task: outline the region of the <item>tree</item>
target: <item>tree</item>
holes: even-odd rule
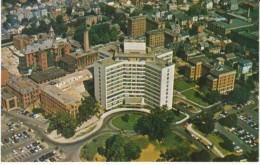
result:
[[[219,146],[227,150],[228,151],[233,152],[234,151],[234,147],[233,142],[224,136],[224,138],[222,137],[224,141],[219,143]]]
[[[129,118],[129,116],[130,115],[126,114],[120,118],[125,122],[128,122]]]
[[[199,162],[203,162],[210,161],[211,157],[210,153],[206,150],[202,150],[194,152],[190,155],[192,161]]]
[[[257,150],[253,150],[251,151],[246,153],[245,155],[246,159],[250,162],[258,162],[259,160],[259,151]]]
[[[237,125],[237,115],[235,114],[231,114],[229,115],[224,118],[219,119],[219,121],[218,122],[222,125],[226,126],[230,128],[231,127],[236,127]]]
[[[90,97],[87,97],[81,100],[81,104],[78,109],[77,120],[78,125],[80,125],[84,122],[86,121],[99,112],[99,105],[95,99],[95,98],[88,96]]]
[[[206,95],[205,100],[211,104],[213,104],[221,100],[221,96],[218,92],[214,91],[210,92],[209,91]]]
[[[143,135],[148,135],[149,139],[151,140],[155,140],[162,141],[163,139],[167,134],[170,129],[170,126],[174,118],[174,114],[172,110],[167,110],[167,108],[165,107],[156,107],[150,111],[152,112],[146,116],[144,116],[142,117],[137,120],[137,124],[134,126],[134,130],[138,133],[142,134]]]
[[[230,101],[238,104],[242,104],[247,102],[251,94],[250,93],[250,89],[249,91],[246,87],[240,86],[236,86],[234,90],[231,92],[230,92],[228,96],[227,96]]]
[[[189,152],[189,148],[181,146],[179,146],[175,149],[167,149],[166,152],[161,152],[159,161],[189,161],[190,159],[188,154]]]
[[[235,154],[231,154],[229,155],[228,155],[223,158],[219,158],[219,157],[214,159],[214,161],[219,162],[235,162],[233,161],[237,162],[241,160],[241,156],[233,155]]]
[[[74,33],[74,37],[73,38],[81,43],[85,42],[84,41],[84,35],[83,35],[86,30],[86,28],[85,24],[82,24],[82,25],[76,28]],[[90,40],[91,43],[91,37],[89,38]]]
[[[139,146],[135,143],[132,142],[134,141],[131,141],[127,143],[126,144],[124,147],[125,153],[128,161],[138,159],[140,156],[141,150]]]
[[[197,127],[200,131],[206,134],[207,134],[211,133],[214,129],[215,128],[214,124],[214,120],[211,120],[214,118],[214,114],[217,113],[214,111],[218,111],[221,109],[217,108],[213,111],[214,110],[208,111],[204,111],[206,112],[202,113],[200,118],[198,118],[192,122],[197,126]]]
[[[101,149],[101,148],[98,149],[99,153],[99,154],[103,154],[106,157],[107,161],[130,161],[136,159],[138,159],[140,156],[141,150],[139,146],[132,140],[124,138],[123,136],[119,134],[120,135],[114,135],[106,140],[105,144],[105,148]]]
[[[42,108],[33,108],[32,112],[35,114],[42,113],[44,115],[45,114],[45,110]]]
[[[71,16],[72,10],[72,6],[67,6],[66,9],[66,14],[70,16]]]
[[[50,122],[47,130],[48,132],[52,132],[53,130],[57,130],[57,134],[61,134],[63,137],[68,138],[69,138],[75,135],[75,130],[77,126],[77,124],[76,119],[71,116],[68,112],[57,112],[51,119],[50,117]]]
[[[246,88],[251,91],[252,90],[254,90],[256,85],[255,84],[254,79],[251,75],[250,77],[248,77],[247,81],[246,79],[245,88]]]

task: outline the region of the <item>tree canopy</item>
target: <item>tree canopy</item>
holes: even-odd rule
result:
[[[57,112],[54,116],[50,118],[50,121],[49,126],[47,130],[49,132],[54,131],[52,130],[57,130],[57,134],[61,134],[63,137],[68,138],[69,138],[75,135],[75,130],[77,126],[77,124],[76,119],[71,116],[68,112]]]
[[[205,15],[208,13],[206,7],[201,6],[201,3],[199,3],[197,4],[193,5],[189,8],[188,13],[188,14],[193,15],[202,15],[200,14]]]
[[[136,126],[134,128],[135,131],[143,135],[148,135],[149,139],[151,140],[155,140],[162,141],[163,139],[167,134],[170,129],[170,126],[174,118],[174,114],[172,110],[167,110],[166,107],[155,107],[155,108],[151,110],[151,113],[138,119],[137,122]]]
[[[230,101],[238,104],[242,104],[247,102],[250,97],[251,93],[250,95],[250,90],[245,87],[241,86],[235,86],[234,90],[231,92],[230,92],[228,96],[227,96]]]
[[[218,107],[210,110],[208,110],[204,112],[199,116],[198,116],[195,118],[189,120],[192,121],[197,127],[200,131],[206,134],[207,134],[211,133],[214,129],[215,128],[214,123],[214,119],[213,121],[214,115],[215,113],[222,110],[222,107]]]
[[[219,121],[218,122],[222,125],[226,126],[230,128],[231,127],[236,127],[237,125],[237,115],[235,114],[231,114],[229,115],[224,118],[219,119]]]
[[[87,97],[81,100],[82,104],[79,106],[78,111],[77,117],[77,121],[79,125],[86,121],[99,112],[99,105],[95,99],[96,98],[91,97]]]
[[[208,152],[210,151],[204,150],[199,150],[201,151],[197,151],[192,153],[191,154],[190,156],[192,161],[197,162],[203,162],[210,161],[211,157],[210,153]]]
[[[105,148],[100,148],[98,149],[99,153],[100,154],[106,157],[107,161],[129,161],[137,159],[140,157],[141,149],[133,140],[129,139],[127,139],[120,134],[116,135],[114,135],[106,140],[105,144]]]
[[[165,152],[161,152],[159,161],[171,161],[169,162],[174,161],[190,161],[189,152],[190,149],[182,146],[179,146],[175,149],[167,149]]]

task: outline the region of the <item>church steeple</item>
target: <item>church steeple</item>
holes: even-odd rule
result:
[[[55,35],[53,27],[51,26],[49,31],[49,35],[50,34],[52,38],[56,36]]]

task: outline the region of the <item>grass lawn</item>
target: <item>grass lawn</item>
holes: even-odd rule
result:
[[[214,134],[209,134],[205,137],[208,139],[214,144],[212,145],[215,145],[225,156],[231,154],[236,154],[236,153],[228,151],[219,146],[219,143],[224,141],[223,140],[223,139],[218,136]]]
[[[195,93],[196,91],[192,89],[189,90],[182,93],[186,98],[200,105],[204,106],[208,106],[209,104],[201,99],[201,98],[195,96]]]
[[[183,114],[181,112],[179,116],[175,115],[174,118],[173,123],[177,122],[185,118],[186,116]]]
[[[224,141],[223,140],[223,139],[215,134],[214,133],[206,135],[199,131],[195,125],[192,125],[192,128],[197,132],[205,137],[210,141],[214,144],[213,145],[217,147],[225,156],[231,154],[236,154],[236,153],[228,151],[219,146],[219,143]]]
[[[186,80],[178,80],[180,81],[176,81],[174,84],[174,89],[176,89],[178,91],[182,91],[192,87],[196,84],[195,83],[184,81]]]
[[[120,129],[129,130],[134,130],[134,126],[137,122],[137,120],[141,117],[143,116],[141,114],[133,113],[127,113],[129,115],[129,119],[128,122],[123,121],[121,117],[124,115],[122,115],[118,116],[113,119],[112,119],[111,123],[116,127]]]
[[[80,151],[80,158],[83,160],[93,160],[94,157],[97,152],[97,148],[101,146],[104,146],[105,144],[106,139],[110,137],[111,136],[113,135],[111,134],[105,134],[101,135],[97,137],[92,140],[91,141],[90,143],[83,146]]]

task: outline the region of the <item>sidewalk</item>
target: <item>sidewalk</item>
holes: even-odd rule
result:
[[[66,139],[63,137],[57,135],[56,131],[53,131],[51,134],[47,135],[49,139],[55,142],[60,143],[67,144],[76,142],[86,138],[90,136],[96,132],[102,127],[103,123],[103,122],[106,117],[119,112],[129,111],[142,112],[146,113],[150,113],[150,110],[143,108],[120,108],[110,111],[107,112],[102,115],[101,116],[99,120],[92,123],[88,126],[84,128],[79,128],[82,132],[87,131],[90,127],[95,125],[95,128],[90,132],[86,133],[86,134],[79,137],[76,137],[76,135],[68,139]]]

